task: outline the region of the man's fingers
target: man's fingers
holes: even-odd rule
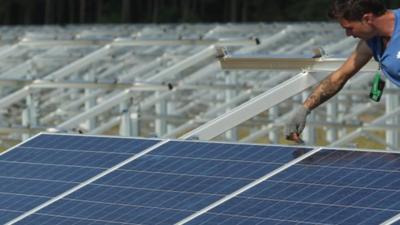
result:
[[[293,132],[288,135],[286,137],[287,140],[295,141],[297,142],[300,138],[298,133],[297,132]]]
[[[291,133],[291,134],[286,136],[286,139],[292,141],[296,142],[298,144],[304,144],[304,141],[301,139],[300,134],[301,133],[295,132]]]
[[[286,139],[294,141],[298,143],[302,143],[303,142],[301,139],[300,135],[305,127],[307,114],[308,115],[311,111],[309,110],[303,106],[301,106],[295,109],[291,119],[288,122],[288,126],[287,124],[285,132],[286,136]]]

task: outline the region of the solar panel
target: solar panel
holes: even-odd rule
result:
[[[245,145],[183,141],[170,141],[152,151],[134,160],[126,165],[72,193],[29,216],[17,224],[153,224],[173,224],[267,174],[294,159],[298,151],[306,151],[306,148],[270,146]]]
[[[400,193],[399,189],[400,181],[400,155],[396,153],[368,152],[325,149],[301,161],[249,190],[195,218],[186,224],[353,224],[379,224],[387,220],[400,212]]]
[[[3,153],[0,157],[0,223],[2,224],[31,209],[88,179],[158,142],[154,140],[116,138],[58,135],[54,135],[42,134],[9,151]]]
[[[400,184],[400,158],[398,153],[376,152],[295,147],[198,142],[194,141],[158,140],[42,134],[8,152],[0,155],[0,223],[35,224],[177,224],[379,224],[400,214],[400,194],[397,189]]]

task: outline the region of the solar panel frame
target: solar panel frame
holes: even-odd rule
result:
[[[381,223],[381,225],[390,225],[400,221],[400,213],[392,217]]]
[[[26,143],[31,142],[38,137],[42,135],[61,136],[76,137],[80,137],[85,138],[83,137],[94,138],[101,138],[99,139],[106,138],[116,139],[127,140],[142,140],[147,141],[145,140],[161,142],[163,140],[167,140],[165,139],[157,138],[132,137],[119,136],[105,135],[100,135],[80,134],[61,133],[41,132],[40,133],[33,135],[35,136],[30,137],[22,142],[15,145],[10,148],[0,152],[0,157],[5,154],[9,153],[9,152],[14,150],[19,147],[26,145]]]

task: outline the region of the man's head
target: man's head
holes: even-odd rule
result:
[[[384,14],[387,10],[382,0],[333,0],[329,11],[328,16],[333,19],[345,19],[351,21],[361,21],[364,15],[371,12],[375,16],[380,16]]]
[[[371,38],[377,34],[376,27],[374,23],[375,19],[385,14],[387,10],[385,6],[381,0],[333,0],[328,14],[330,18],[337,19],[340,24],[345,30],[347,35],[366,40]]]

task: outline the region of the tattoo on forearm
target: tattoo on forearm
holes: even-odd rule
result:
[[[339,83],[332,81],[332,77],[328,77],[320,83],[312,93],[307,99],[304,104],[310,109],[313,109],[321,104],[333,96],[343,88],[344,83]]]

